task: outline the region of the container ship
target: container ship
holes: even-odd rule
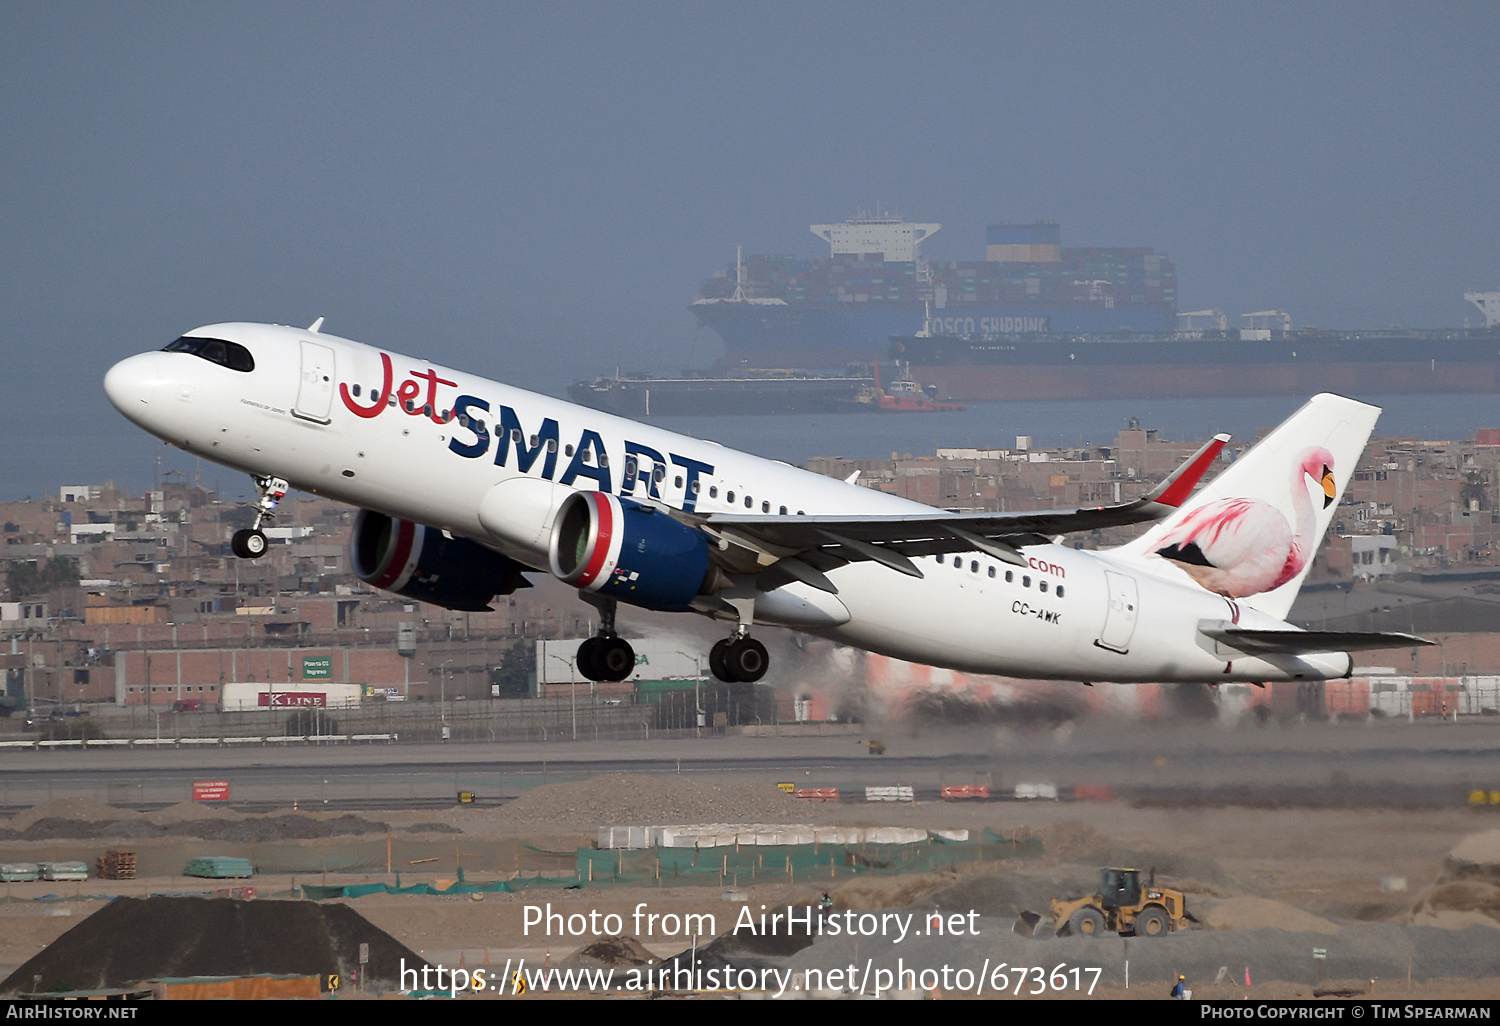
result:
[[[1059,399],[1121,397],[1295,395],[1330,390],[1354,394],[1461,392],[1500,393],[1500,293],[1466,293],[1485,315],[1485,328],[1444,331],[1293,331],[1290,317],[1278,309],[1243,315],[1244,327],[1231,327],[1221,311],[1178,312],[1176,270],[1168,258],[1149,247],[1065,248],[1057,222],[989,225],[983,261],[929,262],[921,248],[943,226],[898,218],[860,216],[842,223],[809,226],[830,248],[828,258],[736,254],[735,266],[704,282],[689,311],[725,341],[725,368],[830,367],[885,358],[909,365],[909,376],[929,394],[952,400]]]
[[[928,322],[935,333],[955,335],[1069,332],[1106,333],[1170,333],[1177,324],[1176,273],[1167,258],[1148,247],[1062,248],[1060,225],[1054,222],[989,225],[985,260],[930,263],[921,248],[943,226],[894,218],[857,217],[844,223],[809,226],[831,249],[827,259],[804,260],[785,255],[737,256],[734,268],[703,282],[690,309],[701,327],[711,328],[725,341],[727,367],[832,367],[884,358],[892,336],[915,335]]]

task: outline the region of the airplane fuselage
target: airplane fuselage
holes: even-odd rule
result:
[[[934,512],[919,503],[398,354],[308,330],[233,322],[195,329],[191,336],[230,340],[253,354],[253,370],[236,369],[186,352],[148,352],[115,365],[105,382],[110,398],[131,420],[174,446],[247,473],[283,477],[297,488],[468,538],[545,573],[552,519],[560,499],[575,490],[596,490],[695,514],[884,516]],[[1198,632],[1204,620],[1275,629],[1287,625],[1182,580],[1103,553],[1052,544],[1023,547],[1024,568],[977,552],[918,557],[919,578],[865,560],[826,571],[836,594],[796,580],[765,591],[746,584],[730,591],[753,603],[754,622],[794,628],[897,658],[973,672],[1068,680],[1196,682],[1310,680],[1347,676],[1352,663],[1345,653],[1256,657],[1222,652]]]

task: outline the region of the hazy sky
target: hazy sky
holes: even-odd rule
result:
[[[163,344],[195,325],[234,318],[304,323],[324,314],[328,331],[548,390],[615,367],[673,370],[712,359],[719,345],[685,310],[700,281],[746,251],[827,254],[807,228],[879,203],[945,227],[926,250],[933,259],[982,259],[986,223],[1041,218],[1061,221],[1065,245],[1152,245],[1176,263],[1181,308],[1287,309],[1298,324],[1455,326],[1478,315],[1461,293],[1500,285],[1500,5],[1493,3],[387,3],[74,3],[0,2],[0,341],[6,361],[1,499],[111,476],[140,483],[149,442],[110,408],[98,384],[112,360]]]

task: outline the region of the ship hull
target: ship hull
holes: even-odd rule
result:
[[[910,362],[910,377],[946,398],[957,400],[1046,400],[1098,398],[1235,397],[1311,394],[1326,390],[1350,395],[1452,393],[1500,394],[1500,332],[1397,337],[1350,334],[1287,337],[1271,341],[1157,339],[1094,341],[1067,339],[974,342],[949,338],[892,338],[892,356]]]
[[[725,359],[729,366],[761,368],[836,368],[851,363],[866,363],[884,356],[892,336],[913,334],[922,328],[928,312],[922,303],[872,302],[819,307],[718,302],[696,303],[689,308],[701,325],[716,332],[725,342]],[[1067,332],[1169,332],[1176,326],[1175,308],[1159,303],[1126,308],[1035,306],[964,305],[930,310],[931,332],[963,334],[1016,331]]]
[[[578,404],[620,416],[636,419],[669,416],[800,414],[869,411],[870,405],[855,401],[863,390],[874,383],[870,378],[793,378],[770,378],[605,379],[569,386],[569,398]]]

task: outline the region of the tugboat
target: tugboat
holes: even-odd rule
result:
[[[927,390],[909,376],[909,368],[901,370],[898,377],[885,389],[881,388],[877,363],[875,369],[876,408],[883,412],[958,412],[965,408],[961,404],[937,401],[934,397],[937,391],[935,386],[928,386]]]

